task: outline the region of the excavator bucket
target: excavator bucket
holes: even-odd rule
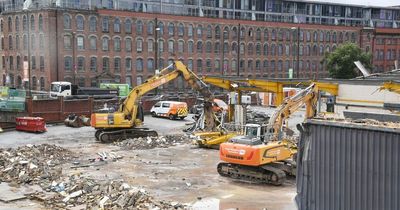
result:
[[[226,142],[231,138],[239,134],[232,132],[233,133],[216,132],[199,132],[194,134],[194,135],[197,139],[196,138],[193,142],[193,144],[200,146],[199,147],[211,148],[214,149],[219,149],[219,145],[222,143]]]
[[[78,128],[84,126],[90,126],[90,118],[87,117],[83,115],[79,116],[78,116],[74,114],[70,114],[64,121],[64,124],[69,127],[73,127]]]

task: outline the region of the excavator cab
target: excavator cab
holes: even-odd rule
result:
[[[258,145],[263,143],[265,138],[265,135],[266,125],[262,124],[263,125],[257,124],[246,124],[244,128],[244,135],[236,136],[230,139],[230,142],[239,144],[250,145]]]

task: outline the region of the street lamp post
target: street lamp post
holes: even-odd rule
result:
[[[155,38],[155,43],[154,47],[155,53],[155,66],[154,64],[155,69],[155,73],[157,74],[159,70],[158,67],[158,60],[159,54],[158,56],[159,51],[158,46],[159,48],[158,43],[158,34],[160,30],[160,28],[158,26],[158,20],[159,19],[155,18],[155,26],[154,30]],[[155,88],[155,93],[157,96],[158,92],[158,88]]]
[[[300,27],[293,27],[290,29],[294,32],[296,32],[296,36],[293,37],[296,37],[297,47],[296,53],[293,51],[292,56],[293,54],[292,61],[292,66],[294,72],[295,64],[294,66],[295,54],[296,54],[297,58],[296,61],[296,78],[300,78],[299,71],[299,55],[300,49],[299,51],[300,31]],[[293,43],[293,49],[295,45],[295,44],[294,40]]]
[[[226,74],[227,68],[226,70],[227,65],[225,65],[225,59],[224,61],[225,57],[225,34],[227,34],[227,31],[223,30],[222,37],[222,63],[223,67],[222,71],[222,75],[226,75]]]
[[[75,38],[76,33],[74,32],[72,32],[72,49],[73,53],[72,51],[73,57],[72,55],[73,71],[73,84],[76,85],[76,64],[75,59],[76,55],[74,54],[76,54],[75,49],[75,44],[76,46],[75,41],[76,43]]]

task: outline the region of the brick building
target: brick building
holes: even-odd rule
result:
[[[370,8],[322,3],[307,3],[288,1],[280,1],[280,14],[268,10],[268,0],[263,1],[266,7],[264,13],[257,12],[258,3],[238,10],[222,7],[226,1],[212,1],[222,3],[213,7],[205,5],[207,1],[196,1],[198,5],[193,6],[188,3],[184,6],[171,3],[157,7],[157,3],[144,3],[140,1],[94,1],[80,1],[73,5],[61,1],[51,4],[46,1],[34,1],[35,5],[25,5],[26,9],[22,9],[23,5],[3,5],[0,20],[1,58],[0,73],[2,77],[1,84],[17,87],[22,87],[30,72],[32,90],[49,90],[51,81],[70,81],[83,86],[96,86],[102,82],[116,82],[127,83],[133,86],[140,84],[155,73],[155,69],[161,69],[174,60],[181,60],[198,75],[239,75],[245,78],[288,78],[290,68],[294,69],[293,76],[303,78],[320,78],[328,75],[324,64],[320,62],[326,52],[330,52],[342,43],[352,42],[373,55],[374,72],[381,72],[393,69],[395,60],[400,60],[400,29],[396,29],[400,21],[400,8]],[[183,81],[179,80],[164,87],[169,89],[184,88]],[[308,12],[302,12],[303,3]],[[323,12],[328,12],[330,16],[325,17]],[[284,6],[289,3],[295,7]],[[93,5],[102,5],[100,9]],[[245,0],[236,2],[250,2]],[[336,10],[340,10],[336,16]]]

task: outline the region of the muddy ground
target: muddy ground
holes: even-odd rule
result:
[[[75,128],[69,128],[62,125],[48,126],[48,132],[41,134],[35,134],[13,131],[0,134],[0,148],[16,147],[28,144],[54,144],[69,149],[77,154],[74,158],[63,165],[63,175],[70,175],[80,172],[83,176],[100,180],[123,180],[131,185],[143,187],[156,199],[174,201],[184,204],[189,204],[192,209],[257,209],[280,210],[292,210],[296,209],[293,199],[295,195],[295,181],[292,177],[282,186],[258,185],[233,181],[219,176],[216,170],[219,159],[218,150],[201,149],[194,147],[188,142],[182,142],[168,148],[158,148],[142,150],[127,149],[111,144],[102,144],[95,141],[94,134],[95,130],[91,127]],[[182,128],[191,120],[189,116],[185,121],[146,117],[145,122],[146,126],[157,130],[159,135],[174,134],[182,134]],[[43,205],[39,202],[28,200],[23,200],[7,203],[0,202],[0,210],[7,209],[44,209]],[[109,160],[106,164],[95,166],[88,166],[88,160],[99,157],[98,152],[111,152],[123,158],[113,161]]]

